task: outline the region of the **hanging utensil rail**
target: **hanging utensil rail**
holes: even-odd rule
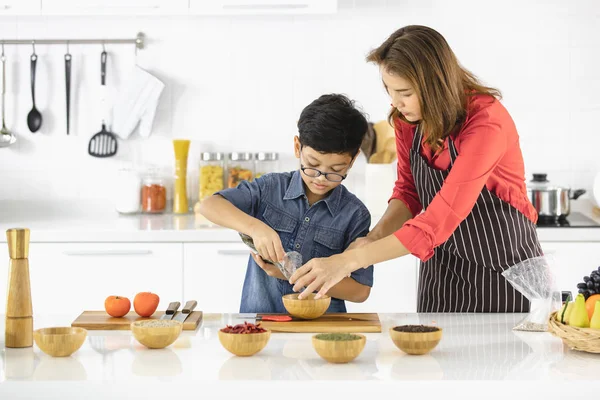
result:
[[[0,39],[0,44],[9,45],[31,45],[33,42],[36,45],[43,45],[68,44],[72,45],[77,44],[135,44],[137,49],[143,49],[145,45],[145,35],[141,32],[133,39],[18,39],[14,40]]]

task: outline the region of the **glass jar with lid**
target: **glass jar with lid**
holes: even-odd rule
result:
[[[224,189],[225,163],[223,153],[215,153],[205,152],[200,154],[199,183],[199,201],[201,202],[215,193]]]
[[[274,152],[260,152],[255,154],[255,173],[254,177],[258,178],[263,175],[270,173],[279,172],[278,153]]]
[[[163,176],[161,176],[159,168],[151,167],[147,171],[142,180],[141,200],[142,202],[142,212],[147,213],[162,213],[166,210],[167,196],[167,187],[166,182]]]
[[[228,188],[235,188],[242,181],[252,181],[254,174],[254,170],[253,157],[252,153],[242,152],[233,152],[229,153],[228,164]]]

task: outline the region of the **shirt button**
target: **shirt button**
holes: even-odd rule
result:
[[[297,249],[301,248],[300,247],[300,244],[296,244],[295,247]]]
[[[308,218],[307,216],[305,219],[305,222],[309,222],[310,220],[309,216]]]

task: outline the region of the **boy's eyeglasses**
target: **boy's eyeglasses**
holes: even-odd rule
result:
[[[306,176],[314,178],[318,177],[322,175],[329,181],[334,182],[342,182],[348,175],[343,175],[336,173],[326,173],[314,168],[304,167],[301,163],[301,170]]]

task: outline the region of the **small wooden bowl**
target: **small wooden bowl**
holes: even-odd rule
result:
[[[53,357],[65,357],[69,356],[75,352],[81,347],[85,340],[87,335],[87,330],[79,327],[51,327],[39,329],[34,331],[34,339],[38,347],[45,353]]]
[[[247,356],[251,356],[257,353],[263,349],[269,341],[271,332],[270,330],[265,330],[267,332],[243,334],[229,333],[219,330],[218,333],[219,340],[223,347],[234,355],[243,357]]]
[[[366,342],[366,337],[360,334],[349,334],[358,337],[356,339],[344,340],[327,340],[320,338],[323,336],[328,334],[317,334],[312,337],[312,344],[317,353],[324,359],[332,363],[346,363],[351,361],[357,357],[363,350]]]
[[[395,329],[406,327],[406,325],[390,328],[389,332],[392,340],[399,349],[408,354],[415,355],[420,355],[427,354],[437,346],[442,337],[442,329],[438,327],[430,326],[432,327],[426,326],[426,328],[434,328],[437,330],[430,332],[404,332]]]
[[[324,296],[319,299],[314,300],[315,294],[311,293],[307,298],[300,300],[298,299],[299,293],[293,293],[295,294],[284,295],[282,298],[284,306],[290,315],[302,319],[315,319],[323,315],[330,306],[331,298],[328,296]]]
[[[131,323],[130,327],[132,333],[136,340],[145,346],[152,349],[162,349],[174,343],[180,335],[182,331],[183,325],[181,322],[172,320],[139,320]],[[151,325],[162,324],[166,326],[153,326]]]

